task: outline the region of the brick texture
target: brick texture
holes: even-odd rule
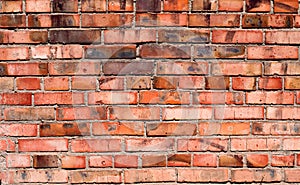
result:
[[[160,185],[221,184],[283,185],[300,183],[300,67],[299,61],[300,27],[299,0],[294,0],[13,0],[0,0],[0,184],[30,184],[34,185],[49,184],[156,184]]]

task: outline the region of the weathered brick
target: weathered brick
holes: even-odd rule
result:
[[[57,168],[58,166],[58,161],[59,159],[57,155],[34,155],[33,158],[33,167],[36,168]]]
[[[0,135],[3,136],[17,136],[21,137],[28,136],[37,136],[37,125],[33,124],[20,124],[17,123],[13,124],[1,124],[0,129]]]
[[[210,169],[212,168],[204,169],[196,169],[198,168],[193,169],[181,168],[179,169],[178,170],[178,181],[181,182],[227,182],[229,179],[228,169]]]
[[[12,63],[12,62],[5,65],[1,65],[0,63],[0,67],[2,68],[3,73],[5,73],[5,75],[16,76],[36,76],[47,75],[48,73],[48,67],[47,63],[43,62],[35,62],[17,63]]]
[[[113,120],[159,120],[160,115],[159,108],[155,107],[147,108],[149,107],[112,107],[110,108],[109,109],[110,115],[110,119]]]
[[[146,154],[148,155],[142,155],[142,167],[166,167],[167,162],[166,160],[166,156],[164,155],[158,154],[160,155],[152,155]]]
[[[290,59],[298,59],[298,48],[293,46],[254,46],[256,47],[251,46],[247,48],[248,50],[248,59]]]
[[[90,135],[90,128],[89,124],[85,123],[49,123],[46,124],[42,124],[39,126],[40,134],[41,137],[58,136],[79,136]]]
[[[13,176],[11,177],[14,183],[20,184],[21,183],[67,183],[68,181],[68,172],[64,170],[52,170],[46,169],[48,170],[43,169],[37,170],[28,169],[30,170],[16,170],[13,172]]]
[[[140,56],[143,58],[190,58],[191,53],[190,51],[190,47],[186,46],[165,45],[150,44],[146,44],[148,45],[142,45],[142,47],[140,49]]]
[[[125,135],[140,136],[144,135],[144,126],[143,122],[105,122],[101,123],[93,123],[92,130],[93,135],[110,135],[108,136],[115,135]]]
[[[49,70],[49,74],[52,75],[56,76],[57,75],[99,75],[101,71],[100,70],[100,63],[96,62],[74,62],[69,61],[65,62],[51,62],[48,64]]]
[[[290,15],[279,15],[281,14],[273,15],[268,15],[262,14],[264,15],[257,15],[247,14],[243,16],[242,21],[242,27],[245,28],[292,28],[294,24],[294,17]]]
[[[164,11],[188,11],[189,9],[189,1],[187,0],[165,0],[164,3]]]
[[[118,11],[122,12],[127,11],[133,11],[133,0],[120,1],[118,0],[109,0],[108,3],[108,10],[111,11]]]
[[[176,107],[172,108],[163,108],[162,112],[163,120],[186,120],[203,119],[211,119],[212,117],[212,108],[208,107],[191,108],[181,107]]]
[[[294,166],[294,159],[295,161],[294,157],[295,159],[294,155],[272,155],[272,160],[271,165],[274,166],[284,167],[289,166],[291,167]]]
[[[136,46],[134,45],[125,45],[123,46],[87,46],[83,49],[85,49],[85,58],[90,59],[111,59],[126,58],[128,59],[137,57],[136,56]]]
[[[52,139],[46,138],[48,139],[19,139],[18,141],[19,151],[24,152],[32,152],[37,151],[35,152],[58,151],[67,151],[68,149],[68,139]]]
[[[71,179],[71,183],[79,184],[86,183],[109,183],[107,184],[114,183],[121,183],[122,181],[122,171],[118,170],[110,170],[106,169],[108,170],[103,170],[99,171],[93,170],[76,171],[72,171],[70,175]]]
[[[18,90],[37,90],[41,89],[41,79],[39,78],[23,78],[21,77],[16,79],[16,85]]]
[[[142,138],[138,139],[128,139],[125,141],[126,147],[125,151],[137,151],[135,152],[142,151],[149,151],[147,152],[154,151],[173,151],[175,147],[175,143],[174,139],[158,138]]]
[[[53,12],[78,12],[78,1],[74,0],[54,0],[53,3],[52,8],[53,6]]]
[[[96,77],[72,77],[71,88],[74,90],[92,90],[96,89],[96,81],[97,81]]]
[[[194,49],[194,58],[199,58],[203,59],[208,58],[206,59],[225,58],[244,58],[245,56],[245,47],[243,46],[195,46]]]
[[[176,89],[178,87],[179,79],[178,77],[170,76],[165,77],[161,76],[155,76],[153,80],[153,88],[158,89]]]
[[[0,93],[0,105],[30,105],[32,104],[31,97],[31,93]]]
[[[219,5],[218,10],[221,11],[242,11],[243,9],[243,0],[219,0]]]
[[[67,169],[77,169],[84,168],[86,167],[86,163],[85,161],[86,157],[84,156],[64,156],[61,158],[62,164],[62,168]]]
[[[229,77],[217,76],[213,77],[205,77],[205,88],[208,89],[220,90],[225,89],[223,90],[228,89],[229,89],[230,81],[229,82]]]
[[[233,44],[240,43],[244,44],[253,43],[262,43],[263,41],[263,32],[261,31],[253,31],[235,30],[237,31],[232,30],[228,31],[229,30],[213,30],[212,35],[212,42],[215,43],[226,43],[224,44],[233,43]]]
[[[285,81],[284,86],[285,89],[293,90],[297,90],[300,89],[300,78],[298,77],[287,77],[283,80]]]
[[[136,11],[139,12],[160,12],[161,10],[161,4],[160,0],[137,0],[136,3]]]
[[[89,119],[96,120],[105,120],[107,117],[105,107],[61,107],[56,109],[57,113],[56,114],[57,120],[91,120]]]
[[[13,107],[9,107],[4,109],[4,119],[7,120],[30,120],[53,120],[54,118],[54,108],[31,108],[33,107],[21,108]]]
[[[265,62],[264,67],[264,74],[267,75],[284,75],[286,72],[287,64],[282,62]],[[290,70],[293,71],[293,70],[294,69]]]
[[[16,12],[21,12],[22,10],[23,1],[21,0],[17,0],[13,1],[1,1],[0,4],[0,11],[1,13]]]
[[[87,44],[96,43],[100,42],[101,33],[97,30],[50,30],[50,43],[74,43]]]
[[[200,151],[227,151],[228,147],[228,140],[224,139],[214,138],[201,138],[199,139],[178,139],[177,144],[177,150],[180,151],[195,151],[193,152]]]
[[[260,183],[265,182],[277,182],[281,181],[282,177],[281,176],[280,170],[276,169],[261,169],[257,170],[243,169],[235,169],[237,170],[232,170],[231,175],[232,182],[243,183],[241,182],[247,183],[252,182],[256,182]]]
[[[92,167],[98,167],[103,168],[108,167],[112,167],[113,162],[112,161],[112,156],[107,155],[103,155],[101,156],[90,156],[89,161],[89,166]]]
[[[192,29],[188,30],[159,30],[158,33],[158,40],[159,42],[182,43],[180,42],[187,43],[208,43],[210,39],[210,37],[209,39],[210,33],[207,31]]]
[[[7,154],[6,161],[6,166],[9,168],[26,168],[31,166],[31,162],[30,155],[24,154],[9,154],[8,156]]]
[[[106,75],[151,75],[155,72],[153,72],[154,66],[154,62],[148,62],[138,61],[136,62],[107,62],[103,64],[103,73]]]
[[[191,154],[169,154],[167,157],[167,166],[170,167],[174,167],[179,166],[177,167],[191,166]]]
[[[126,89],[129,90],[133,90],[150,89],[151,87],[151,77],[149,76],[136,76],[134,77],[126,77]]]
[[[79,27],[80,17],[79,15],[75,14],[68,14],[58,15],[42,14],[38,14],[36,15],[29,15],[28,18],[28,27],[40,28],[41,27]]]
[[[285,138],[284,140],[283,138],[282,146],[283,150],[299,150],[300,148],[299,138]]]
[[[259,1],[251,0],[246,0],[246,11],[249,12],[270,12],[271,8],[270,0],[263,0]]]
[[[249,135],[250,131],[250,123],[248,122],[241,122],[237,123],[233,122],[226,122],[222,123],[218,122],[202,122],[198,124],[198,129],[199,135],[203,136],[212,135]]]
[[[26,26],[26,16],[24,15],[17,15],[14,14],[10,15],[0,15],[0,28],[8,28],[13,27],[22,28]]]
[[[299,5],[297,0],[275,0],[274,3],[274,12],[277,13],[281,12],[292,13],[297,13],[298,11],[298,7]]]
[[[176,180],[176,173],[175,169],[161,169],[159,168],[155,169],[151,168],[153,169],[137,169],[125,170],[124,175],[125,179],[125,183],[143,183],[150,182],[175,182]]]
[[[129,14],[83,14],[82,17],[82,27],[114,27],[127,26],[131,26],[133,19],[133,15]]]
[[[151,29],[141,29],[143,30],[137,29],[134,30],[132,29],[128,30],[105,30],[104,33],[104,42],[107,43],[144,43],[155,42],[156,40],[156,34],[155,30]]]
[[[182,136],[187,135],[191,136],[192,135],[196,135],[196,124],[184,123],[148,123],[147,126],[147,136]]]
[[[219,158],[219,166],[222,167],[243,167],[243,156],[239,155],[220,155]]]
[[[189,104],[190,102],[190,94],[189,92],[167,91],[141,91],[140,94],[139,99],[139,103],[144,104]]]
[[[138,166],[138,156],[134,155],[116,155],[114,159],[114,166],[117,168],[137,168]]]
[[[244,97],[242,93],[221,92],[220,92],[203,92],[199,93],[194,93],[193,96],[193,103],[197,105],[198,104],[209,104],[207,105],[214,104],[243,104],[243,101]]]
[[[137,104],[137,93],[135,92],[97,92],[93,93],[88,93],[88,103],[91,104],[127,104],[125,105],[133,104]]]
[[[214,75],[218,75],[233,76],[237,75],[244,76],[258,76],[262,75],[262,65],[261,63],[237,62],[221,62],[217,63],[213,63],[211,69],[212,67],[212,72],[210,72]]]
[[[0,88],[2,92],[6,92],[11,91],[14,89],[14,78],[10,77],[0,77]],[[1,64],[0,62],[0,76],[4,75],[1,73],[4,72],[5,74],[5,69],[6,67],[2,65],[3,63]]]
[[[83,104],[84,102],[84,97],[82,93],[70,92],[66,92],[62,93],[60,92],[58,93],[35,93],[34,96],[34,101],[35,105],[44,105],[63,104],[67,104],[71,105],[76,104]]]
[[[181,76],[178,80],[178,87],[181,89],[204,89],[205,85],[205,78],[202,76]]]
[[[50,8],[51,1],[49,0],[26,0],[26,12],[50,12],[51,10],[51,6]]]
[[[193,166],[206,167],[216,167],[217,165],[217,155],[215,154],[194,154],[193,157]]]
[[[282,145],[281,140],[277,138],[248,138],[246,141],[246,147],[248,151],[259,151],[280,150],[280,149]]]
[[[248,107],[245,106],[241,107],[219,107],[215,109],[215,118],[218,119],[243,119],[263,119],[264,117],[264,107]]]
[[[300,178],[298,174],[300,173],[300,170],[296,169],[285,169],[284,171],[284,175],[285,179],[284,179],[285,181],[290,183],[295,182],[300,182]]]
[[[69,43],[69,45],[45,46],[39,46],[32,48],[31,49],[31,54],[33,58],[40,59],[69,59],[82,58],[83,54],[83,51],[82,46],[78,45],[70,45]]]
[[[69,79],[65,77],[48,77],[44,78],[44,90],[49,91],[60,91],[69,90]]]
[[[232,89],[237,90],[255,90],[256,88],[256,79],[253,77],[233,77],[232,80]]]
[[[299,113],[300,109],[299,109],[296,107],[268,107],[267,110],[267,119],[283,120],[298,119],[296,120],[300,119]]]
[[[0,60],[28,60],[29,58],[29,48],[27,47],[6,47],[4,48],[0,48]]]
[[[82,0],[81,6],[82,10],[82,12],[102,12],[106,11],[106,0]]]
[[[294,104],[294,93],[288,92],[269,92],[255,91],[257,92],[252,92],[246,93],[246,103],[249,104]]]
[[[253,167],[258,168],[256,167],[263,168],[267,166],[269,161],[268,158],[268,154],[249,154],[246,156],[247,166],[249,167]]]
[[[47,31],[3,31],[1,32],[0,33],[1,36],[0,43],[8,44],[6,43],[18,43],[31,44],[46,43],[48,40],[48,35]]]
[[[296,31],[267,31],[266,34],[266,43],[269,44],[296,44],[300,42],[300,32]]]
[[[194,0],[192,6],[192,10],[195,11],[216,11],[217,9],[217,4],[218,4],[217,0]]]
[[[85,152],[117,152],[121,151],[121,140],[119,139],[75,139],[71,141],[71,151],[74,152],[80,153]]]
[[[99,78],[99,88],[102,90],[123,90],[124,88],[124,77],[116,76],[104,76]],[[131,89],[130,87],[129,89]]]
[[[5,151],[11,152],[16,151],[16,144],[13,140],[9,139],[1,139],[0,142],[0,151],[4,152]]]
[[[179,14],[171,13],[152,14],[145,13],[141,13],[136,15],[136,25],[139,26],[187,26],[188,22],[188,15],[184,13]]]
[[[183,62],[158,62],[157,64],[157,68],[156,73],[162,75],[168,74],[169,75],[180,75],[184,74],[184,75],[188,74],[192,75],[195,74],[199,75],[204,74],[208,74],[208,63],[204,62],[185,62],[181,61]]]

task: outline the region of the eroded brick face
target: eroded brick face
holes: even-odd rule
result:
[[[152,184],[165,185],[220,184],[283,185],[300,183],[300,66],[299,62],[300,28],[299,0],[64,0],[0,0],[0,184],[75,184]]]

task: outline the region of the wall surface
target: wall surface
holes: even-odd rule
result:
[[[300,27],[299,0],[115,0],[0,0],[0,176],[2,184],[156,184],[274,184],[300,184],[300,90],[300,66],[299,59]]]

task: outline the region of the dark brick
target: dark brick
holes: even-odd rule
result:
[[[85,47],[85,57],[89,59],[116,59],[120,58],[125,59],[135,58],[136,56],[136,46],[134,45],[127,45],[123,46],[89,46]]]
[[[182,42],[201,43],[205,43],[209,42],[209,31],[193,30],[159,30],[158,33],[158,38],[159,42]]]
[[[190,58],[190,47],[188,46],[166,45],[148,44],[144,45],[140,48],[140,56],[143,58]]]
[[[53,12],[77,12],[78,10],[78,0],[53,0]]]
[[[269,12],[271,8],[270,1],[271,0],[246,0],[246,11],[249,12]]]
[[[44,124],[40,125],[40,136],[72,136],[89,135],[90,133],[90,128],[89,124],[85,123],[57,123],[53,124]]]
[[[26,25],[26,16],[24,15],[0,15],[0,28],[2,27],[6,28],[7,27],[25,27]]]
[[[229,89],[229,77],[206,77],[205,80],[205,88],[208,89],[214,89],[218,90],[225,89]]]
[[[161,10],[161,1],[159,0],[137,0],[136,3],[136,8],[137,12],[160,12]]]
[[[130,62],[132,63],[124,62],[108,62],[104,64],[103,69],[104,74],[112,75],[112,74],[116,75],[120,75],[137,74],[149,75],[153,74],[154,64],[153,62]]]
[[[51,16],[52,27],[74,27],[79,26],[79,23],[76,16],[75,18],[75,15],[51,15]]]
[[[167,162],[167,166],[191,166],[191,154],[170,154],[169,156],[168,154]]]
[[[154,77],[153,84],[153,88],[158,89],[176,89],[178,87],[179,79],[175,77]]]
[[[54,168],[58,167],[58,156],[54,155],[37,155],[33,156],[33,167],[36,168]]]
[[[194,54],[195,58],[244,58],[245,54],[245,47],[243,46],[196,46],[194,50]]]
[[[101,33],[97,30],[51,30],[50,33],[50,42],[53,43],[76,43],[87,44],[96,43],[100,42]]]

